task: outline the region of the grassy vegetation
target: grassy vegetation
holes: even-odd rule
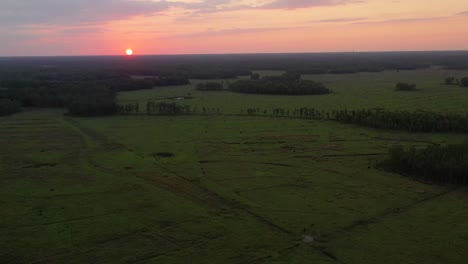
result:
[[[219,108],[224,115],[196,116],[155,116],[137,115],[84,118],[65,117],[60,110],[34,110],[0,118],[0,202],[0,257],[3,263],[320,263],[463,263],[468,258],[467,193],[465,188],[427,184],[379,169],[377,165],[388,156],[388,150],[395,146],[422,148],[436,144],[458,144],[468,142],[467,134],[435,134],[377,130],[329,121],[231,115],[251,107],[267,108],[308,106],[326,110],[346,108],[384,108],[390,110],[424,110],[467,114],[468,89],[441,84],[446,76],[464,76],[466,72],[422,70],[348,75],[309,75],[304,78],[322,82],[335,93],[321,96],[288,96],[248,95],[221,91],[211,92],[194,90],[199,80],[190,85],[119,93],[119,103],[139,103],[142,108],[148,100],[171,103],[175,100],[193,107]],[[417,83],[422,90],[414,93],[394,92],[395,80]]]
[[[218,109],[219,107],[224,114],[238,114],[243,109],[258,107],[263,109],[282,108],[288,108],[293,109],[298,107],[307,106],[322,110],[355,109],[363,109],[382,108],[388,110],[425,110],[437,112],[451,112],[465,115],[467,111],[466,104],[468,96],[468,90],[456,86],[443,84],[445,76],[454,76],[458,78],[468,75],[468,71],[436,70],[419,70],[415,71],[390,71],[379,73],[366,73],[335,75],[305,75],[302,79],[318,81],[326,85],[334,93],[327,95],[294,96],[286,97],[274,95],[263,95],[239,94],[226,91],[222,92],[197,92],[194,85],[205,81],[192,80],[193,85],[175,87],[162,87],[151,90],[119,93],[118,100],[122,103],[140,101],[143,105],[148,99],[163,100],[176,95],[181,97],[190,93],[194,98],[189,100],[185,100],[181,103],[193,106],[203,106]],[[403,93],[395,91],[395,80],[417,84],[420,91],[412,93]],[[263,75],[280,74],[283,72],[265,71],[259,71]],[[236,80],[230,79],[225,83],[232,83]],[[248,76],[240,78],[248,79]]]

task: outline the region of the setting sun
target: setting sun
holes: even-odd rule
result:
[[[129,56],[133,54],[133,50],[131,49],[127,49],[126,52],[127,55]]]

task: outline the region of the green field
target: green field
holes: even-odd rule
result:
[[[136,102],[143,104],[149,99],[158,100],[176,96],[186,96],[189,92],[194,98],[181,103],[193,106],[203,106],[211,108],[220,108],[224,114],[239,114],[242,109],[257,107],[270,109],[277,107],[293,109],[299,107],[313,107],[320,110],[326,110],[383,108],[389,110],[427,110],[439,112],[450,112],[466,114],[468,110],[467,104],[468,96],[468,89],[463,89],[458,86],[451,86],[443,85],[444,78],[448,76],[454,76],[458,78],[468,75],[468,71],[430,70],[410,71],[348,74],[338,75],[306,75],[302,78],[322,82],[334,92],[329,95],[318,96],[314,95],[306,96],[287,96],[240,94],[229,92],[201,92],[194,90],[193,84],[176,88],[170,87],[144,91],[124,92],[119,95],[119,101],[123,103]],[[395,86],[397,82],[405,82],[416,83],[420,92],[395,92]],[[281,74],[281,72],[265,71],[259,71],[264,75]],[[235,80],[217,80],[231,83]],[[204,82],[195,79],[192,83]]]
[[[177,101],[190,106],[220,108],[224,115],[202,116],[156,116],[136,115],[92,118],[75,118],[64,116],[60,110],[33,110],[0,119],[0,216],[0,263],[354,263],[465,263],[468,256],[468,188],[433,185],[381,170],[376,165],[386,158],[389,148],[396,145],[423,147],[433,144],[467,143],[467,134],[419,134],[371,129],[329,121],[234,115],[249,107],[271,108],[276,107],[292,108],[306,106],[325,110],[338,109],[384,108],[394,110],[426,110],[467,114],[468,89],[440,84],[446,75],[462,76],[467,73],[432,70],[415,71],[307,76],[306,78],[324,82],[335,93],[322,96],[270,96],[237,94],[228,92],[197,92],[193,85],[120,93],[120,103],[153,100],[170,101],[169,97],[192,95],[194,99]],[[421,92],[395,92],[394,87],[397,81],[416,82]]]

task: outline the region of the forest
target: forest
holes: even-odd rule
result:
[[[400,146],[390,149],[389,154],[389,159],[380,164],[385,168],[395,172],[433,182],[468,185],[468,144],[462,144],[460,145],[436,146],[430,146],[424,149],[417,149],[413,147],[406,149]]]
[[[116,114],[118,109],[115,100],[116,93],[122,91],[132,91],[146,89],[150,89],[160,86],[173,86],[182,85],[190,83],[188,77],[181,75],[171,74],[163,75],[151,78],[139,79],[134,79],[129,76],[123,75],[116,71],[110,72],[104,71],[90,72],[82,70],[61,70],[51,69],[42,71],[27,70],[14,73],[1,72],[0,81],[0,94],[2,113],[14,113],[21,109],[15,106],[25,107],[46,108],[67,108],[70,115],[83,115],[88,116]]]
[[[444,69],[468,69],[468,51],[442,51],[440,52],[360,52],[326,53],[266,54],[237,54],[215,55],[176,55],[140,56],[129,58],[118,56],[68,57],[14,58],[0,58],[0,72],[7,71],[13,72],[19,69],[32,68],[78,69],[91,72],[105,70],[117,72],[126,75],[165,75],[175,73],[185,74],[192,79],[223,79],[249,75],[252,70],[286,70],[295,71],[304,74],[335,74],[365,72],[378,72],[388,70],[410,70],[427,68],[433,65],[437,65]]]
[[[404,111],[366,110],[347,110],[333,111],[331,114],[332,118],[340,122],[356,124],[381,129],[393,129],[406,130],[412,132],[456,132],[461,133],[468,132],[468,112],[466,116],[455,114],[445,114],[426,111],[416,111],[414,112]]]

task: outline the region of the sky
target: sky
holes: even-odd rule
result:
[[[442,50],[468,50],[468,0],[250,0],[61,0],[0,0],[0,56],[101,55],[123,55],[128,47],[133,49],[135,54],[194,54],[249,53],[315,52]]]

